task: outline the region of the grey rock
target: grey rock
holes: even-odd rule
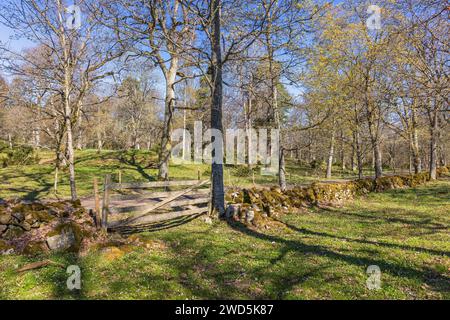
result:
[[[203,220],[205,223],[211,225],[213,223],[211,218],[209,216],[205,216]]]
[[[230,204],[227,208],[225,214],[226,218],[230,219],[231,218],[237,217],[239,215],[240,207],[239,205],[235,204]]]
[[[11,221],[11,215],[7,213],[5,214],[1,214],[0,217],[0,224],[1,224],[5,225],[10,223]]]
[[[37,220],[36,222],[34,222],[30,225],[32,226],[30,227],[35,229],[40,227],[40,224]]]
[[[235,209],[233,205],[229,205],[226,209],[225,213],[225,217],[228,218],[230,218],[234,215]]]
[[[16,212],[12,213],[12,215],[19,223],[25,220],[25,216],[24,213],[20,212]]]
[[[31,226],[28,222],[24,221],[20,226],[26,231],[30,231],[31,230]]]
[[[63,229],[61,233],[47,238],[46,241],[49,248],[56,251],[68,249],[69,248],[76,244],[76,241],[75,236],[72,230],[71,229],[65,230],[67,229]]]
[[[9,255],[14,254],[14,248],[10,248],[3,251],[0,251],[0,254],[3,255]]]
[[[36,221],[37,221],[32,214],[27,214],[25,217],[25,221],[30,224],[32,224]]]
[[[7,230],[3,233],[2,238],[9,240],[12,240],[17,238],[21,236],[24,232],[24,230],[20,227],[14,225],[10,225]]]
[[[254,217],[255,215],[253,210],[248,210],[246,214],[246,221],[247,223],[251,223],[254,219]]]

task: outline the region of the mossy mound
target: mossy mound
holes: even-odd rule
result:
[[[47,253],[49,250],[45,242],[43,241],[30,241],[25,247],[22,251],[22,255],[23,254],[31,256],[34,256],[42,254]]]
[[[78,252],[82,246],[83,239],[90,239],[94,236],[95,228],[93,219],[85,209],[81,205],[81,201],[63,201],[44,203],[46,202],[22,202],[15,200],[11,200],[2,202],[0,208],[0,238],[6,246],[14,248],[14,252],[33,255],[47,252],[49,249],[56,250],[59,248],[65,251]],[[50,247],[49,240],[52,245]]]
[[[8,241],[2,240],[0,238],[0,254],[4,254],[9,253],[10,250],[14,250],[14,247],[7,242]]]

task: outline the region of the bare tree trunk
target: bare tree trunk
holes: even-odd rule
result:
[[[97,151],[99,154],[102,150],[103,146],[103,142],[99,133],[97,133]]]
[[[223,132],[222,117],[222,93],[223,89],[222,70],[221,32],[221,23],[220,19],[221,15],[220,11],[221,5],[221,0],[212,0],[211,6],[212,24],[212,67],[213,86],[212,91],[211,118],[211,128]],[[212,207],[220,217],[225,213],[224,193],[223,172],[223,164],[220,158],[218,163],[213,162],[211,170],[212,178]]]
[[[308,141],[308,162],[310,165],[312,161],[315,160],[315,157],[313,153],[313,144],[314,142],[312,132],[313,131],[309,130]]]
[[[73,143],[73,138],[72,123],[71,119],[72,115],[70,103],[70,84],[69,71],[65,70],[66,75],[65,76],[64,99],[64,112],[66,131],[66,150],[67,158],[69,166],[69,181],[71,192],[71,197],[72,201],[77,200],[76,184],[75,171],[74,150]]]
[[[340,153],[342,174],[344,172],[346,168],[345,159],[345,152],[344,147],[345,149],[344,140],[344,134],[343,130],[341,130],[340,135],[340,149],[341,147]]]
[[[382,163],[381,150],[380,146],[379,141],[374,141],[376,142],[373,142],[374,153],[375,171],[375,178],[378,178],[382,176]]]
[[[282,140],[281,123],[280,114],[278,106],[278,93],[277,88],[275,82],[272,85],[272,92],[273,106],[275,113],[275,117],[276,127],[279,132],[280,137],[279,142],[279,164],[278,169],[279,185],[281,190],[285,192],[287,184],[286,182],[285,161],[284,148],[282,144],[283,138]]]
[[[64,120],[66,128],[67,141],[66,146],[67,159],[69,163],[69,181],[71,192],[71,197],[72,201],[77,200],[75,170],[74,153],[73,140],[72,111],[70,97],[72,82],[72,74],[73,76],[72,63],[69,52],[70,48],[67,42],[63,25],[61,22],[63,21],[62,14],[64,6],[60,0],[57,1],[60,24],[59,35],[61,46],[63,50],[64,82],[63,88],[64,88],[63,96],[64,110]]]
[[[186,128],[187,104],[187,81],[186,81],[184,89],[184,107],[185,109],[183,111],[183,138],[182,136],[183,142],[182,159],[185,160],[188,155],[186,153],[187,149],[186,132]]]
[[[412,149],[410,145],[409,151],[409,155],[408,159],[409,161],[409,174],[412,174],[413,172],[413,164]]]
[[[280,138],[279,145],[279,151],[278,149],[279,157],[278,172],[280,190],[285,191],[286,189],[285,162],[285,158],[282,143],[283,141],[281,129],[281,118],[280,111],[278,107],[278,96],[277,83],[278,75],[275,74],[274,67],[274,50],[272,44],[271,38],[272,34],[272,13],[269,13],[268,22],[266,33],[266,43],[268,56],[269,68],[270,83],[271,89],[271,99],[272,109],[274,113],[275,122],[275,126],[279,133]]]
[[[420,156],[419,151],[418,139],[416,130],[413,130],[416,132],[413,132],[411,136],[410,147],[412,162],[414,169],[414,173],[416,174],[421,172],[422,168],[421,160]]]
[[[74,152],[73,143],[72,124],[70,114],[71,116],[70,103],[67,95],[65,98],[65,116],[67,140],[66,150],[67,154],[67,158],[69,165],[69,180],[71,191],[71,197],[72,201],[78,200],[77,199],[76,184],[75,171]],[[68,89],[67,94],[68,96]]]
[[[39,148],[40,146],[40,131],[38,127],[37,127],[33,129],[33,140],[34,146],[35,148]]]
[[[351,157],[351,166],[352,172],[355,172],[357,168],[356,151],[356,136],[354,132],[353,134],[353,142],[351,148],[352,152]]]
[[[436,110],[433,114],[432,121],[430,128],[430,150],[429,167],[430,179],[435,180],[437,177],[437,153],[438,123],[437,112]]]
[[[250,95],[250,91],[249,89],[248,96],[245,111],[245,127],[247,136],[248,146],[248,153],[247,151],[248,157],[248,162],[247,160],[248,167],[252,167],[252,164],[250,160],[251,158],[251,153],[253,149],[253,147],[252,143],[253,143],[251,135],[252,125],[251,113],[252,111],[252,100]]]
[[[285,160],[285,155],[284,148],[282,147],[280,147],[279,164],[279,185],[281,190],[284,191],[286,190],[287,186],[286,179]]]
[[[375,178],[380,178],[382,175],[382,164],[381,151],[379,133],[372,120],[370,114],[368,117],[368,121],[370,137],[372,146],[373,154],[373,165],[375,172]]]
[[[327,164],[326,174],[326,178],[331,178],[332,174],[332,167],[334,154],[335,138],[335,132],[336,131],[332,130],[331,135],[330,142],[328,159]]]
[[[361,179],[363,178],[363,166],[362,159],[361,140],[360,135],[359,128],[357,128],[355,133],[356,153],[357,160],[358,174],[358,178]]]
[[[55,167],[54,180],[54,193],[57,194],[58,190],[58,170],[59,172],[58,165],[59,167],[58,163]]]
[[[82,116],[80,115],[77,120],[78,120],[78,123],[77,128],[78,128],[76,140],[76,149],[78,150],[82,150],[83,146],[82,140],[83,140],[82,122]],[[82,104],[80,101],[80,108],[82,108]]]
[[[393,145],[390,151],[390,165],[395,175],[396,171],[396,149],[397,147],[395,142],[394,140]]]
[[[446,167],[447,166],[447,162],[445,150],[445,145],[443,144],[442,143],[439,147],[439,160],[440,166]]]
[[[412,126],[411,147],[412,155],[413,159],[414,171],[417,174],[421,172],[422,170],[422,165],[419,150],[420,150],[419,146],[419,142],[417,128],[417,124],[415,108],[412,108]]]
[[[172,57],[171,64],[166,76],[166,85],[165,106],[164,121],[162,134],[161,141],[161,146],[159,154],[158,178],[164,180],[168,180],[169,176],[169,163],[171,151],[171,144],[172,120],[174,108],[175,100],[175,93],[174,86],[176,77],[176,73],[178,68],[178,57]]]

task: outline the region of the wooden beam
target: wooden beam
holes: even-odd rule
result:
[[[109,188],[110,180],[110,176],[109,174],[105,176],[104,189],[103,201],[102,214],[102,230],[106,232],[107,230],[109,205],[110,198],[109,197]]]
[[[159,192],[153,192],[141,194],[115,194],[110,196],[111,201],[115,201],[134,200],[138,201],[141,200],[147,200],[162,198],[166,198],[171,196],[179,192],[180,191],[163,191]],[[209,194],[210,191],[208,187],[208,189],[200,189],[194,191],[196,192],[188,195],[190,196],[196,196],[196,195],[200,196],[205,194]]]
[[[147,210],[153,206],[155,204],[151,204],[149,205],[131,206],[127,207],[111,208],[109,209],[110,214],[117,214],[135,212],[138,214],[147,212]],[[210,201],[209,197],[202,197],[204,198],[186,199],[171,202],[166,206],[171,207],[180,207],[184,206],[202,204],[206,204]]]
[[[197,180],[185,180],[181,181],[157,181],[142,183],[111,183],[109,187],[109,189],[117,190],[130,189],[134,189],[157,188],[167,187],[188,186],[192,186],[197,184],[200,182]]]
[[[95,208],[96,228],[99,229],[100,229],[101,225],[101,218],[100,203],[99,192],[98,183],[98,179],[95,177],[93,181],[94,191],[94,198]]]
[[[186,216],[208,212],[208,207],[203,208],[189,209],[188,210],[178,211],[160,214],[150,215],[140,217],[132,223],[124,225],[122,221],[111,222],[108,227],[109,229],[117,231],[135,227],[141,227],[147,224],[151,224],[157,222],[173,219],[181,217]]]

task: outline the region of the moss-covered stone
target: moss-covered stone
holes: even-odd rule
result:
[[[11,214],[5,212],[2,214],[0,214],[0,224],[6,225],[10,223],[12,219],[12,218]]]
[[[8,242],[4,240],[1,240],[0,238],[0,254],[4,253],[12,249],[14,249],[14,247],[12,245],[8,244]]]
[[[45,242],[43,241],[30,241],[25,247],[22,252],[23,254],[33,256],[49,252]]]
[[[53,250],[62,250],[74,252],[78,252],[80,248],[84,235],[82,229],[78,225],[73,222],[66,222],[58,225],[51,231],[46,234],[47,242],[48,246]]]
[[[20,225],[21,228],[26,231],[30,231],[31,229],[31,224],[27,223],[29,222],[23,221]]]
[[[9,225],[8,229],[3,233],[2,238],[9,240],[13,240],[18,238],[22,236],[24,233],[25,232],[21,227],[13,225]]]
[[[33,211],[32,213],[31,211],[32,218],[36,221],[38,221],[46,223],[51,221],[56,218],[55,216],[51,214],[46,211]]]
[[[247,189],[243,189],[243,196],[242,203],[247,204],[252,204],[252,203],[249,190]]]

